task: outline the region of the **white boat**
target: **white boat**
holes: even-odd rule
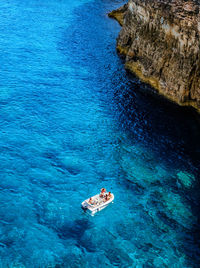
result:
[[[87,199],[81,203],[82,207],[85,211],[89,211],[93,215],[97,212],[103,209],[114,200],[114,194],[111,193],[111,197],[110,199],[106,201],[104,197],[100,197],[100,194],[98,194],[92,197],[92,204],[89,203],[89,200],[90,198]],[[107,194],[109,193],[105,193],[104,196]]]

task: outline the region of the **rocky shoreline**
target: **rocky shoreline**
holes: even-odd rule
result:
[[[160,93],[169,99],[181,105],[190,106],[194,107],[200,113],[200,11],[198,1],[192,0],[185,1],[177,0],[129,0],[127,4],[120,8],[109,13],[109,16],[116,19],[122,27],[117,40],[117,49],[119,53],[125,56],[125,68],[136,74],[142,81],[148,83]]]

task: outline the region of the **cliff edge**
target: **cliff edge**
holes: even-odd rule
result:
[[[117,49],[121,54],[125,55],[125,67],[136,74],[142,80],[150,84],[163,95],[181,105],[187,105],[192,106],[200,112],[200,13],[199,2],[194,0],[129,0],[127,4],[117,10],[111,12],[109,16],[117,19],[122,27],[117,40]]]

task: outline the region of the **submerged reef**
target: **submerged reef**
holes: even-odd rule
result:
[[[117,49],[119,53],[125,56],[125,68],[135,74],[143,81],[150,84],[154,88],[161,94],[181,105],[192,106],[200,112],[200,15],[199,2],[194,0],[182,1],[184,0],[129,0],[127,4],[120,8],[109,13],[109,16],[117,19],[122,27],[117,40]]]

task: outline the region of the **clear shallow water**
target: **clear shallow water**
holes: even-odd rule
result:
[[[1,149],[0,160],[1,171],[0,188],[0,267],[94,267],[166,267],[198,267],[200,259],[199,238],[199,211],[200,185],[198,180],[200,143],[199,138],[199,128],[194,116],[191,112],[146,94],[147,87],[134,78],[125,73],[123,64],[115,53],[115,42],[119,29],[117,23],[107,18],[106,13],[122,4],[122,1],[16,1],[4,1],[0,2],[0,60],[1,64],[0,81],[0,145]],[[88,197],[97,193],[102,186],[112,190],[115,195],[115,203],[92,217],[84,213],[80,208],[80,203]]]

